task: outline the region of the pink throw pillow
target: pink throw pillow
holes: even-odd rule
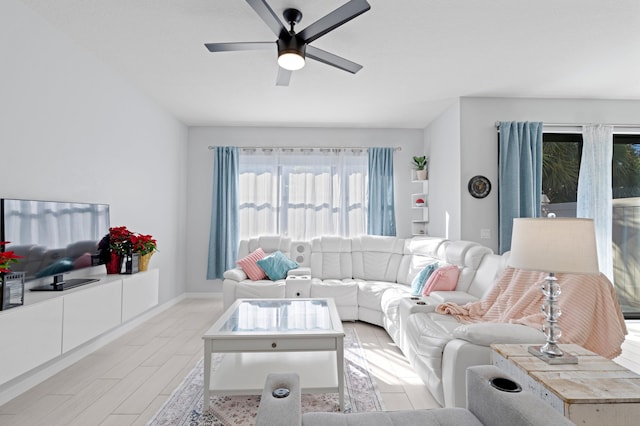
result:
[[[259,248],[247,256],[237,261],[237,263],[242,269],[249,278],[254,281],[263,279],[267,277],[264,270],[258,266],[257,261],[262,259],[266,256],[262,248]]]
[[[450,291],[455,290],[458,281],[459,273],[459,268],[455,265],[447,265],[439,268],[434,271],[426,282],[422,294],[427,297],[432,291]]]

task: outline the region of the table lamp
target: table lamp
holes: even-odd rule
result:
[[[561,336],[561,330],[557,323],[562,311],[557,304],[561,289],[554,274],[559,273],[584,274],[599,274],[596,240],[594,223],[592,219],[559,218],[515,218],[513,224],[511,251],[508,263],[512,267],[524,270],[547,272],[548,274],[542,287],[545,299],[541,308],[546,317],[542,330],[547,339],[543,346],[532,346],[527,349],[530,353],[550,364],[577,364],[577,358],[563,352],[557,345],[557,341]]]

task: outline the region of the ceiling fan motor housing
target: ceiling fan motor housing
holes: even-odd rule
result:
[[[292,36],[288,35],[277,40],[278,52],[279,56],[288,53],[294,53],[299,55],[305,58],[306,48],[306,43],[302,40],[296,36]]]
[[[285,22],[289,23],[293,30],[293,26],[301,21],[303,15],[302,14],[299,10],[293,8],[289,8],[284,10],[283,15]]]
[[[300,70],[305,65],[306,49],[306,43],[296,35],[291,35],[287,34],[277,40],[278,52],[278,63],[280,67],[290,71]]]

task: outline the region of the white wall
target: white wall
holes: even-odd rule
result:
[[[313,128],[193,128],[189,130],[78,45],[42,20],[17,0],[1,0],[0,5],[0,50],[2,57],[0,76],[0,196],[24,198],[110,203],[113,225],[125,225],[136,231],[152,234],[158,238],[160,251],[150,262],[161,271],[160,301],[165,301],[184,292],[220,291],[220,283],[205,280],[208,241],[212,171],[212,155],[207,145],[330,146],[401,146],[395,162],[398,235],[407,238],[410,233],[410,176],[409,165],[411,156],[426,153],[430,158],[430,235],[477,241],[497,250],[497,137],[495,122],[499,120],[537,120],[549,123],[640,123],[640,101],[519,99],[515,98],[461,98],[424,130]],[[486,199],[476,200],[467,193],[467,181],[477,173],[490,177],[494,189]],[[480,240],[480,229],[490,229],[491,239]]]
[[[461,174],[460,147],[460,102],[457,101],[431,122],[425,130],[425,140],[428,147],[429,163],[429,235],[456,240],[461,238],[461,218],[460,214],[461,186],[460,180]]]
[[[461,98],[460,157],[461,164],[460,187],[462,193],[460,210],[461,230],[461,238],[478,242],[490,247],[497,252],[498,248],[498,200],[497,195],[498,139],[495,125],[496,121],[541,121],[547,123],[583,124],[588,123],[617,124],[640,124],[640,101],[598,100],[559,100],[516,98]],[[481,200],[475,199],[469,195],[466,187],[469,179],[476,174],[486,175],[491,181],[493,188],[489,196]],[[482,228],[491,230],[491,239],[480,239],[480,232]]]
[[[165,301],[184,292],[186,189],[186,154],[187,128],[102,64],[92,55],[45,22],[16,0],[1,0],[0,5],[0,51],[3,55],[0,70],[0,197],[107,203],[111,205],[111,226],[126,225],[132,230],[154,235],[158,239],[160,252],[151,260],[151,266],[160,268],[160,302]]]
[[[187,182],[189,189],[188,212],[188,237],[187,292],[202,292],[221,291],[221,282],[217,280],[206,281],[208,242],[211,206],[213,154],[207,146],[321,146],[402,147],[401,151],[395,153],[394,162],[397,235],[403,237],[410,237],[411,203],[411,159],[413,155],[421,155],[424,151],[423,130],[385,129],[309,128],[210,127],[194,127],[189,129],[188,168]]]

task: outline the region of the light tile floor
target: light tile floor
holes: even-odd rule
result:
[[[149,320],[133,330],[0,407],[0,425],[83,425],[145,425],[202,356],[202,335],[222,312],[221,299],[186,299]],[[386,410],[436,408],[437,404],[384,329],[362,322],[345,322],[344,327],[355,327],[362,343],[369,365],[378,385]],[[616,361],[640,373],[640,321],[628,322],[630,333],[623,347],[623,354]]]
[[[186,299],[147,321],[138,327],[0,407],[0,425],[82,425],[145,425],[202,356],[202,335],[222,312],[221,299]],[[419,408],[433,408],[438,406],[424,386],[382,328],[359,322],[346,322],[343,326],[356,328],[387,410]]]

